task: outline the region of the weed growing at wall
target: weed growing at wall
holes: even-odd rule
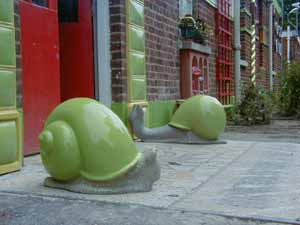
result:
[[[299,118],[300,118],[300,63],[292,63],[287,67],[286,71],[281,74],[281,81],[279,89],[278,98],[278,102],[279,106],[280,114],[284,116],[295,116]]]
[[[251,82],[243,88],[241,102],[237,103],[230,109],[229,113],[229,117],[231,121],[235,124],[245,125],[268,124],[271,120],[274,107],[272,95],[263,89],[256,86]]]

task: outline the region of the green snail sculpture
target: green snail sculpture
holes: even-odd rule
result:
[[[51,176],[45,180],[44,185],[51,187],[65,189],[70,191],[94,194],[110,194],[134,192],[150,191],[154,182],[160,177],[160,170],[156,160],[156,151],[151,150],[146,152],[139,151],[133,141],[127,129],[120,119],[109,109],[95,100],[84,98],[76,98],[67,101],[58,106],[49,116],[45,124],[44,129],[39,137],[42,161],[47,171]]]
[[[140,106],[135,105],[130,115],[130,119],[135,135],[143,141],[148,142],[180,143],[195,144],[204,144],[227,143],[224,141],[219,140],[219,137],[224,131],[226,123],[226,114],[223,106],[216,98],[205,95],[196,95],[184,101],[176,111],[167,125],[156,128],[148,128],[144,126],[144,113]]]

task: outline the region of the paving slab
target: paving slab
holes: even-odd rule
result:
[[[72,193],[67,191],[47,188],[42,185],[43,181],[48,175],[44,170],[39,156],[25,158],[25,167],[19,172],[0,176],[0,195],[9,195],[13,194],[25,196],[63,199],[67,201],[92,201],[111,204],[138,205],[142,207],[158,208],[178,212],[192,212],[255,218],[267,218],[273,221],[292,221],[296,224],[300,217],[300,144],[230,141],[225,145],[190,145],[147,143],[136,143],[142,151],[152,148],[158,148],[158,157],[162,170],[161,179],[155,183],[153,191],[145,193],[114,195],[91,195]]]
[[[201,185],[192,193],[179,200],[170,207],[170,208],[196,210],[201,211],[210,210],[228,215],[274,218],[283,218],[296,221],[300,216],[300,145],[296,144],[280,143],[256,143],[253,147],[220,173],[210,179],[208,183]]]
[[[115,195],[91,195],[72,193],[67,191],[47,188],[42,185],[43,181],[48,175],[44,170],[39,156],[25,158],[25,165],[21,172],[0,176],[0,192],[21,193],[32,193],[47,196],[60,196],[79,199],[88,199],[111,202],[133,203],[156,207],[167,207],[187,194],[190,193],[201,184],[206,182],[213,176],[242,155],[249,150],[253,143],[243,143],[242,145],[238,142],[230,142],[226,145],[210,145],[206,146],[200,145],[187,145],[153,144],[137,143],[141,150],[145,151],[150,148],[154,148],[158,149],[158,157],[161,167],[161,178],[154,186],[153,191],[146,193],[127,194]]]
[[[228,140],[238,140],[251,141],[258,142],[256,141],[267,142],[275,142],[296,143],[300,143],[300,120],[294,120],[284,119],[278,120],[272,120],[270,124],[265,125],[243,126],[230,126],[230,125],[226,127],[226,131],[221,138]]]
[[[160,209],[130,204],[130,205],[107,203],[92,201],[87,201],[69,200],[60,198],[17,195],[4,195],[0,194],[0,225],[65,225],[69,224],[92,225],[217,225],[221,224],[232,225],[276,225],[278,222],[263,220],[257,220],[249,218],[240,218],[217,215],[212,215],[196,212],[179,211],[164,209]],[[289,224],[281,222],[280,224]]]

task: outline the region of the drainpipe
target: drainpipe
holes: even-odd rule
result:
[[[109,0],[99,0],[101,1],[93,0],[94,18],[94,47],[95,69],[95,80],[96,98],[102,103],[109,107],[111,106],[112,99],[111,84],[111,66],[110,62],[111,58],[110,47],[110,19],[109,4]]]
[[[281,72],[283,71],[284,67],[284,53],[283,51],[284,39],[281,31]],[[284,21],[285,17],[284,14],[285,16],[284,9],[284,0],[281,1],[282,5],[281,3],[282,13],[282,20],[281,29],[283,32],[284,26]]]
[[[239,102],[241,97],[241,82],[240,84],[241,78],[241,67],[240,69],[241,51],[240,32],[240,0],[235,0],[234,3],[234,43],[235,63],[234,71],[235,75],[235,92],[236,102]]]
[[[290,25],[288,25],[287,28],[287,62],[289,65],[290,61]]]
[[[273,89],[273,0],[269,1],[268,0],[269,12],[269,73],[270,91],[274,90]]]

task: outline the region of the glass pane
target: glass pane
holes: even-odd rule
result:
[[[47,7],[48,7],[48,0],[32,0],[33,3],[40,6]]]
[[[191,0],[179,0],[179,17],[181,18],[188,14],[191,15],[192,15],[193,7],[193,1]]]

